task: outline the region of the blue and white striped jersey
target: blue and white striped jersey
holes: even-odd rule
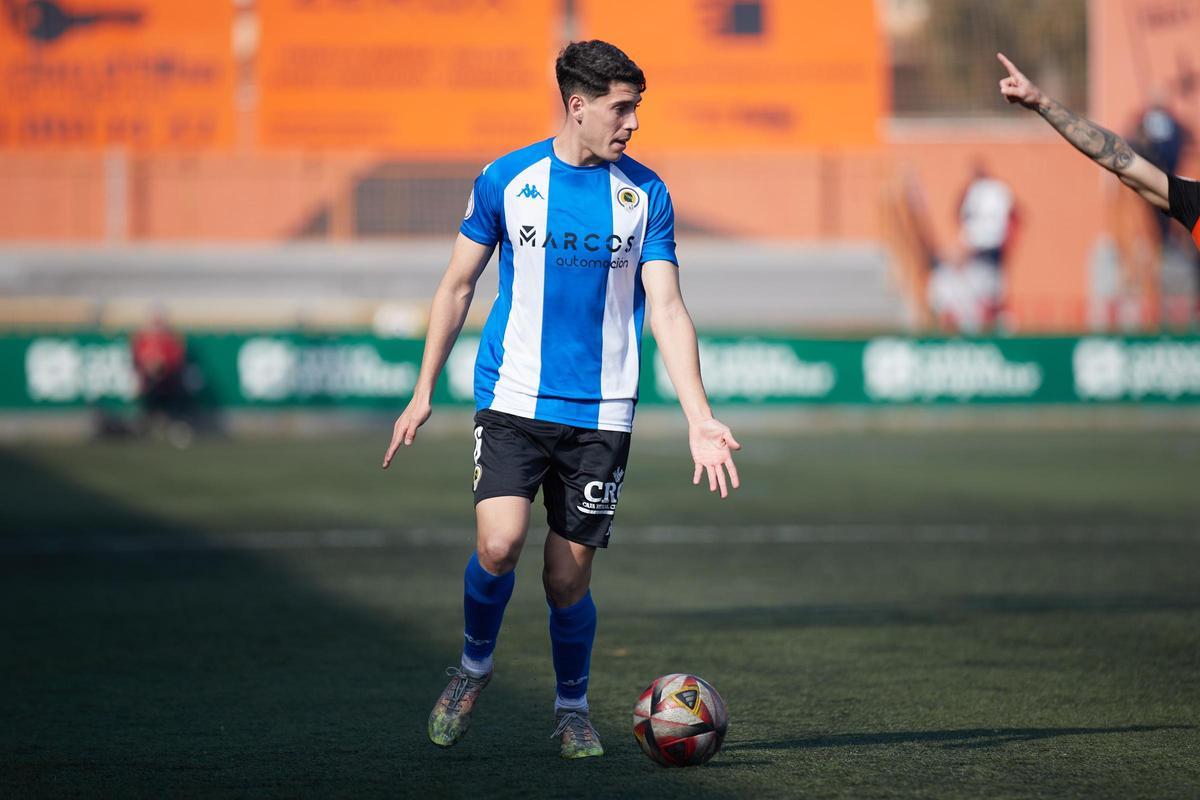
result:
[[[638,392],[641,335],[645,302],[640,269],[646,261],[664,260],[675,263],[674,212],[665,184],[652,171],[625,155],[613,163],[582,167],[570,166],[556,157],[550,139],[507,154],[488,165],[476,180],[460,232],[468,238],[485,245],[499,244],[499,291],[483,331],[475,367],[475,405],[518,416],[592,429],[630,431]]]

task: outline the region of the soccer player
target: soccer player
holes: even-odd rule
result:
[[[701,380],[695,329],[679,291],[672,202],[660,177],[624,153],[638,125],[637,109],[646,84],[643,72],[618,48],[601,40],[570,43],[557,57],[556,74],[566,114],[557,136],[509,153],[486,166],[476,180],[446,272],[433,298],[422,364],[412,399],[396,423],[382,466],[387,467],[400,445],[411,445],[430,413],[433,388],[466,316],[478,278],[499,244],[499,291],[483,330],[475,367],[474,492],[477,526],[476,551],[466,566],[464,593],[465,634],[461,662],[430,714],[427,733],[435,745],[453,746],[467,731],[475,703],[493,675],[493,653],[529,523],[532,499],[541,488],[548,521],[543,573],[557,691],[554,705],[563,758],[602,756],[601,742],[588,717],[587,688],[597,614],[589,589],[595,549],[607,547],[625,475],[640,369],[640,338],[646,302],[650,301],[652,330],[688,422],[694,485],[706,472],[709,488],[724,497],[740,483],[731,452],[740,448],[729,428],[713,418]]]
[[[1046,95],[1035,85],[1001,52],[996,55],[1010,74],[999,82],[1001,94],[1011,103],[1018,103],[1036,112],[1078,150],[1112,173],[1153,205],[1181,222],[1191,232],[1193,240],[1200,245],[1200,182],[1165,173],[1147,160],[1137,155],[1123,138],[1065,108],[1062,104]]]

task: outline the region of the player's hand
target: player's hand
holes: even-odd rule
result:
[[[997,53],[997,58],[1009,72],[1009,76],[1003,79],[999,83],[1001,93],[1009,103],[1018,103],[1027,108],[1035,110],[1043,103],[1044,97],[1039,88],[1035,85],[1002,53]]]
[[[708,419],[689,425],[689,443],[695,466],[693,484],[698,485],[703,473],[707,472],[710,492],[719,490],[722,498],[728,497],[728,487],[738,488],[740,484],[736,467],[732,458],[732,451],[738,450],[742,447],[733,437],[729,428],[715,419]],[[728,483],[726,476],[728,471]]]
[[[418,428],[428,420],[431,414],[431,404],[427,401],[413,398],[399,418],[395,422],[391,441],[383,459],[382,468],[387,469],[401,444],[409,447],[415,440]]]

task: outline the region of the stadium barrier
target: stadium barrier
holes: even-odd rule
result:
[[[714,403],[753,405],[845,404],[854,406],[992,404],[1200,403],[1200,336],[1130,337],[1099,336],[1048,338],[938,339],[889,336],[850,339],[792,338],[775,335],[701,335],[701,355],[706,386]],[[195,333],[187,338],[198,403],[208,408],[346,408],[396,410],[407,398],[416,380],[422,349],[421,340],[379,338],[369,334],[320,335],[295,330],[248,334]],[[0,410],[29,412],[41,409],[128,408],[136,402],[137,384],[126,336],[66,333],[0,336]],[[436,404],[467,405],[472,401],[473,364],[479,338],[468,334],[455,348],[435,392]],[[652,339],[643,343],[642,405],[673,404],[674,392]]]

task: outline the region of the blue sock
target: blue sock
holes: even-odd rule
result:
[[[485,570],[479,562],[477,554],[473,554],[467,565],[464,578],[464,663],[470,662],[483,672],[490,671],[491,660],[506,605],[512,594],[515,582],[515,571],[499,576],[493,575]]]
[[[589,591],[578,603],[565,608],[556,608],[550,604],[549,623],[553,660],[557,681],[557,695],[560,700],[573,701],[586,707],[586,695],[590,665],[590,657],[596,630],[597,618],[596,609]]]

